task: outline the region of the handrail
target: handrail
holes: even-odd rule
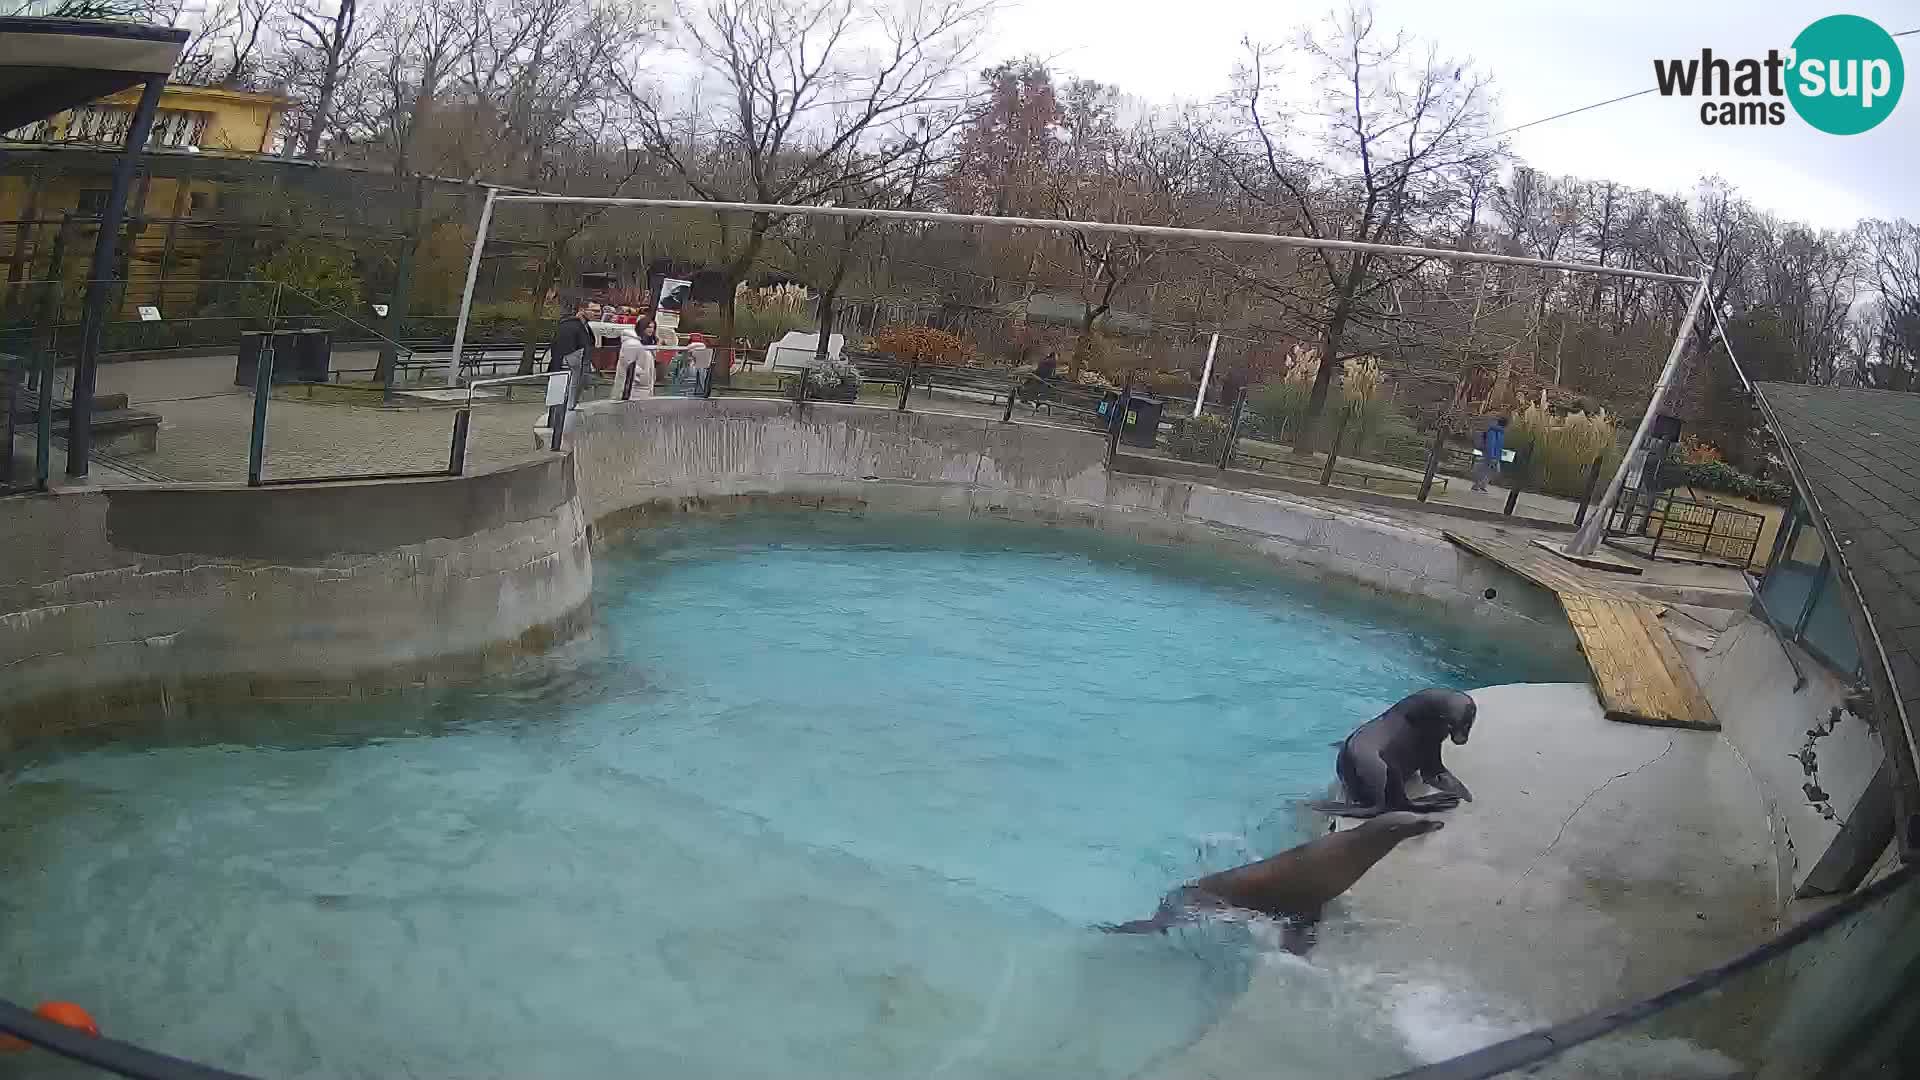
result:
[[[478,388],[489,386],[523,384],[539,381],[549,381],[557,375],[571,379],[572,373],[564,369],[539,373],[475,380],[466,385],[467,396],[462,408],[472,408],[473,391]]]

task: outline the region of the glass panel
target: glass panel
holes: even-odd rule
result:
[[[1858,670],[1860,663],[1860,651],[1844,605],[1843,591],[1845,587],[1830,571],[1825,577],[1802,632],[1800,640],[1824,660],[1842,672],[1852,673]]]
[[[1768,571],[1760,589],[1760,595],[1770,619],[1790,635],[1797,629],[1815,584],[1824,572],[1824,547],[1817,530],[1810,525],[1804,515],[1796,509],[1789,525],[1790,532],[1780,557]]]

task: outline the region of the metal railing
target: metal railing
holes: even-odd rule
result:
[[[1627,490],[1609,513],[1604,541],[1610,547],[1655,560],[1730,566],[1743,570],[1751,565],[1766,521],[1763,515],[1737,508],[1661,493]]]

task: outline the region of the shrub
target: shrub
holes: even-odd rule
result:
[[[845,359],[829,359],[809,367],[806,376],[809,392],[824,399],[856,400],[861,382],[861,378],[855,365]]]
[[[753,347],[764,347],[793,330],[804,330],[817,327],[817,319],[810,309],[810,297],[806,289],[793,285],[783,285],[762,289],[749,288],[743,282],[736,290],[734,333],[737,338],[745,338]]]
[[[1603,459],[1602,475],[1617,467],[1620,456],[1613,419],[1603,410],[1595,414],[1573,413],[1558,417],[1537,405],[1528,405],[1511,417],[1505,444],[1523,459],[1529,487],[1538,491],[1573,498],[1583,495],[1588,471],[1596,457]]]
[[[308,238],[297,238],[284,243],[268,260],[253,269],[255,278],[280,284],[301,295],[283,295],[280,300],[283,313],[318,314],[309,310],[315,305],[357,317],[361,315],[362,282],[354,272],[351,254]]]
[[[1225,421],[1210,414],[1203,413],[1197,417],[1175,415],[1168,424],[1167,447],[1175,456],[1187,461],[1218,462],[1227,438],[1228,425]]]
[[[1249,396],[1248,406],[1255,419],[1262,434],[1275,441],[1292,442],[1305,418],[1311,383],[1284,378],[1258,386]]]
[[[1662,470],[1662,478],[1674,486],[1683,485],[1737,496],[1757,501],[1785,505],[1791,501],[1794,492],[1790,485],[1749,476],[1721,461],[1669,462]]]
[[[873,351],[888,354],[899,360],[915,364],[948,364],[957,362],[965,352],[965,345],[956,335],[930,327],[917,325],[897,325],[881,329],[869,339],[868,348]]]

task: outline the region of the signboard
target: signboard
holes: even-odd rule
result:
[[[659,291],[659,299],[655,307],[655,326],[661,330],[678,330],[682,307],[688,302],[692,283],[686,279],[663,278]]]
[[[377,316],[384,318],[388,316],[389,312],[389,305],[376,303],[371,305],[372,309]]]
[[[149,305],[140,305],[137,309],[142,322],[162,321],[161,312],[157,306]]]
[[[568,372],[562,371],[553,374],[548,378],[545,400],[546,406],[562,405],[566,403],[568,386],[570,376]]]

